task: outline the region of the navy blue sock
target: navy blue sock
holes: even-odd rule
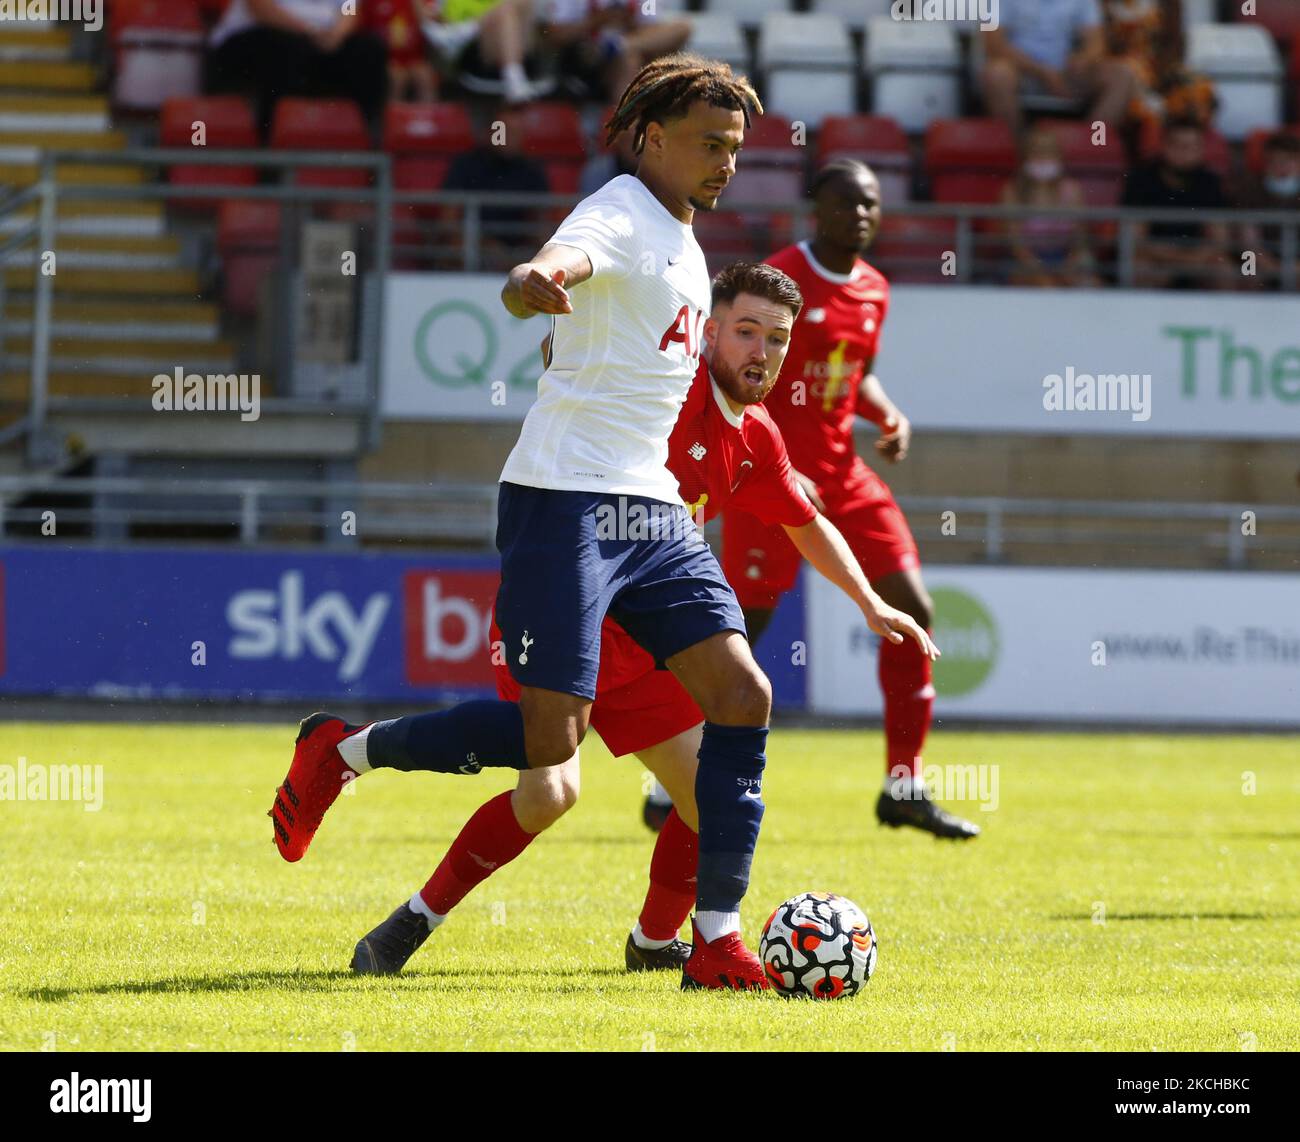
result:
[[[700,822],[697,882],[697,910],[736,912],[748,887],[751,863],[764,811],[761,795],[761,780],[765,765],[766,727],[737,727],[704,723],[696,783],[696,796]]]
[[[448,710],[376,722],[370,729],[366,744],[367,759],[372,767],[413,771],[418,770],[448,773],[475,774],[485,767],[527,768],[522,714],[517,703],[498,700],[477,700],[462,703]]]

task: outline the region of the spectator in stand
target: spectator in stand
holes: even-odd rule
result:
[[[1231,288],[1241,276],[1229,262],[1228,233],[1225,224],[1190,221],[1139,222],[1136,247],[1137,269],[1134,283],[1140,287],[1198,289]],[[1225,209],[1228,202],[1219,176],[1205,165],[1205,127],[1193,118],[1166,123],[1160,157],[1129,172],[1122,201],[1125,206],[1173,209]]]
[[[634,76],[650,60],[681,50],[690,38],[691,21],[681,18],[660,20],[646,11],[644,0],[539,0],[544,42],[558,56],[558,67],[571,94],[579,98],[616,101]]]
[[[584,198],[594,193],[613,178],[621,174],[635,174],[640,160],[633,148],[634,132],[629,128],[617,135],[610,149],[591,158],[584,166],[580,176],[578,194]]]
[[[1239,204],[1247,209],[1294,212],[1300,223],[1300,137],[1282,131],[1270,137],[1265,145],[1262,176],[1250,183]],[[1282,265],[1282,225],[1274,223],[1266,224],[1248,223],[1242,227],[1242,249],[1256,254],[1256,276],[1247,283],[1261,286],[1279,284]],[[1300,276],[1300,259],[1295,270]]]
[[[507,103],[525,103],[537,98],[540,92],[525,70],[524,60],[537,38],[536,0],[431,0],[430,19],[425,25],[425,33],[458,74],[462,86],[479,94],[499,93]],[[482,76],[484,69],[499,71],[499,81]]]
[[[1067,218],[1039,216],[1010,221],[1007,228],[1015,263],[1010,279],[1011,284],[1047,287],[1096,286],[1100,284],[1095,272],[1085,223]],[[1044,128],[1036,128],[1025,139],[1019,171],[1003,188],[1001,199],[1002,205],[1029,207],[1080,207],[1084,205],[1083,191],[1076,181],[1066,176],[1060,147],[1056,135]]]
[[[1137,75],[1138,89],[1127,110],[1128,119],[1140,128],[1149,123],[1160,124],[1166,119],[1194,118],[1208,125],[1216,109],[1217,100],[1212,82],[1205,76],[1189,72],[1184,65],[1184,43],[1181,0],[1105,0],[1107,42],[1110,53],[1115,58],[1129,61]]]
[[[1097,0],[1001,0],[999,28],[980,35],[988,53],[980,81],[988,113],[1003,119],[1019,134],[1022,116],[1020,98],[1021,88],[1091,104],[1091,119],[1119,124],[1137,89],[1137,74],[1130,60],[1107,57],[1102,12]]]
[[[512,105],[501,105],[489,127],[488,141],[455,157],[442,188],[448,191],[492,191],[543,195],[549,193],[549,185],[544,167],[523,152],[524,125],[520,109]],[[506,272],[544,244],[547,235],[540,230],[543,224],[540,210],[511,205],[482,205],[480,209],[482,254],[479,269],[484,272]],[[528,253],[519,253],[526,246]]]
[[[344,14],[339,0],[232,0],[210,35],[208,90],[215,92],[235,92],[252,95],[263,137],[269,134],[275,102],[283,96],[342,96],[356,101],[373,130],[378,130],[387,93],[386,55],[383,42],[363,29],[358,14]]]
[[[427,45],[422,30],[423,20],[432,18],[433,0],[362,0],[360,14],[365,28],[382,39],[386,46],[389,83],[389,98],[395,102],[407,100],[427,103],[436,101],[438,87],[436,73],[429,59]]]

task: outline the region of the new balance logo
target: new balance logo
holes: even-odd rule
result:
[[[694,460],[699,461],[703,459],[706,454],[707,450],[701,443],[695,442],[687,452]]]

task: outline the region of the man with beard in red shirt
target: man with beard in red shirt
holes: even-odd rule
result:
[[[766,260],[797,282],[806,302],[795,323],[785,367],[765,406],[786,442],[790,460],[812,502],[845,537],[874,590],[893,607],[911,616],[926,631],[932,626],[932,603],[922,581],[917,548],[905,518],[884,481],[855,453],[853,435],[854,416],[864,416],[882,429],[875,451],[891,464],[905,458],[912,433],[907,419],[888,396],[872,369],[889,301],[889,282],[862,258],[878,230],[882,214],[879,181],[867,165],[852,159],[831,162],[818,170],[811,188],[816,226],[814,238],[782,249]],[[914,826],[940,837],[969,840],[980,828],[938,807],[923,783],[921,756],[934,698],[930,658],[910,642],[881,641],[878,676],[884,699],[886,777],[875,810],[881,824]],[[723,569],[743,608],[751,642],[766,628],[781,595],[794,584],[801,556],[785,533],[740,510],[728,510],[723,517]]]

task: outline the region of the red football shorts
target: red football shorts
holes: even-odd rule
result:
[[[904,515],[884,481],[859,459],[850,476],[838,489],[819,489],[826,506],[825,517],[841,531],[869,581],[920,566],[918,549]],[[801,558],[782,526],[767,526],[748,513],[729,509],[723,513],[721,565],[743,609],[772,609],[795,582]]]
[[[703,713],[670,671],[655,669],[653,658],[612,619],[606,618],[601,627],[601,650],[596,697],[591,708],[590,723],[615,758],[634,753],[666,741],[704,721]],[[520,688],[504,660],[493,663],[499,698],[517,702]],[[496,649],[501,643],[501,635],[494,618],[491,626],[490,643]]]

